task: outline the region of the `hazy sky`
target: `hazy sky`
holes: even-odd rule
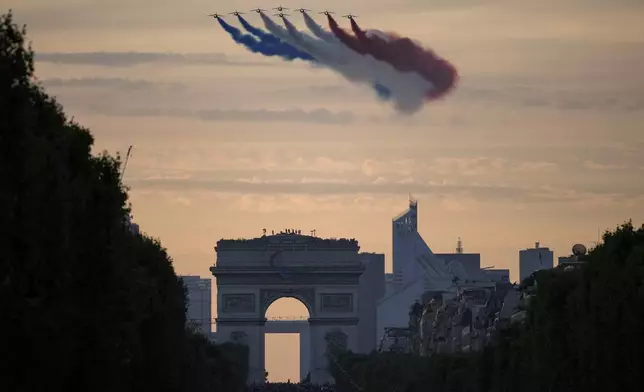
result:
[[[323,2],[329,10],[358,14],[362,27],[394,31],[419,40],[455,64],[463,78],[455,92],[442,102],[432,103],[414,117],[400,118],[363,86],[353,86],[329,71],[252,54],[235,44],[206,13],[276,7],[254,1],[57,0],[23,0],[13,5],[17,23],[25,23],[37,54],[37,76],[77,121],[93,130],[97,150],[126,151],[130,143],[135,146],[125,177],[131,195],[135,218],[145,232],[161,239],[173,257],[178,273],[206,275],[215,258],[213,247],[219,238],[261,236],[261,229],[316,229],[319,236],[358,238],[364,251],[385,252],[390,269],[391,217],[406,208],[408,191],[419,199],[420,232],[436,252],[452,252],[460,235],[468,252],[481,252],[483,265],[511,268],[516,279],[519,250],[539,241],[564,256],[575,241],[592,245],[598,232],[631,218],[637,223],[644,221],[644,133],[644,23],[644,3],[640,0],[384,0]],[[271,315],[301,314],[288,300],[284,306],[271,306]],[[273,363],[271,376],[295,378],[296,370]],[[283,5],[320,10],[319,2],[307,0]],[[302,19],[295,14],[290,20],[303,27]],[[250,14],[247,20],[259,24],[258,16]]]

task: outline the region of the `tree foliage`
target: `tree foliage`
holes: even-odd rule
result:
[[[210,391],[221,386],[227,391],[239,390],[245,383],[243,347],[218,347],[186,327],[186,297],[183,282],[175,273],[171,259],[158,240],[129,232],[126,222],[129,212],[127,193],[120,180],[121,159],[104,153],[92,156],[93,138],[89,130],[68,119],[59,104],[34,79],[33,51],[26,44],[26,30],[15,25],[11,12],[0,17],[0,182],[0,236],[2,247],[0,262],[0,339],[3,385],[7,391],[68,390],[117,391]]]
[[[603,241],[584,258],[586,264],[580,268],[571,270],[560,267],[538,272],[535,277],[537,284],[536,292],[527,309],[528,315],[525,321],[502,330],[496,343],[477,353],[421,357],[407,354],[379,353],[368,355],[358,355],[347,352],[337,357],[338,366],[331,365],[331,369],[341,391],[391,391],[510,392],[639,390],[644,383],[644,339],[642,333],[644,329],[644,225],[638,229],[628,222],[603,235]]]

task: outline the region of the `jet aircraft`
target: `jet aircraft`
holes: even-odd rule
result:
[[[301,13],[305,13],[306,11],[310,11],[308,12],[312,11],[309,9],[299,8],[301,9],[297,9],[293,11],[299,11]]]
[[[224,18],[223,17],[223,15],[219,15],[218,13],[214,13],[214,14],[207,15],[216,19]]]
[[[327,16],[331,15],[329,14],[334,14],[334,12],[326,11],[322,12],[319,12],[319,14],[323,14]]]
[[[352,19],[357,17],[356,15],[348,14],[343,16],[344,17],[345,17],[349,19]]]
[[[289,14],[285,14],[281,12],[277,14],[274,14],[274,16],[277,16],[281,18],[286,18],[284,17],[288,15]]]
[[[254,11],[258,13],[264,12],[266,11],[265,9],[257,8],[250,11]]]
[[[281,14],[282,12],[283,11],[288,10],[288,8],[282,7],[281,4],[277,7],[273,8],[273,10],[276,10],[280,12]]]
[[[232,15],[238,16],[245,13],[236,11],[229,14]]]

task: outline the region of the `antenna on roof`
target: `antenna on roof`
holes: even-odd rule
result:
[[[416,208],[417,206],[417,200],[414,199],[411,193],[409,193],[409,207],[412,208]]]

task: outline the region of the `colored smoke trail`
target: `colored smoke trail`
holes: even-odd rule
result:
[[[233,39],[237,43],[245,47],[252,52],[261,54],[269,57],[278,56],[288,61],[299,59],[309,61],[314,61],[315,59],[308,53],[299,51],[291,46],[285,46],[278,40],[273,41],[258,39],[252,35],[248,34],[244,34],[238,29],[230,25],[220,18],[216,18],[221,26]]]
[[[365,55],[367,52],[362,46],[358,40],[358,39],[351,35],[339,26],[335,20],[331,15],[327,15],[328,23],[332,33],[347,47],[359,54]]]
[[[428,94],[428,98],[434,99],[445,94],[454,87],[458,76],[455,68],[448,62],[434,54],[431,50],[423,48],[420,44],[416,43],[409,38],[395,37],[388,39],[384,39],[377,34],[368,34],[359,27],[354,19],[350,19],[352,30],[359,41],[368,52],[381,57],[382,60],[388,62],[401,71],[416,71],[426,79],[431,81],[434,86],[434,90]]]
[[[343,76],[349,81],[367,83],[371,85],[380,99],[387,100],[391,97],[391,91],[387,85],[375,80],[367,78],[359,69],[353,69],[351,64],[342,65],[343,60],[333,49],[333,48],[324,42],[302,33],[298,31],[296,27],[285,18],[282,18],[287,27],[285,28],[276,24],[274,21],[263,13],[259,13],[267,30],[272,34],[291,45],[301,50],[311,54],[322,65],[337,72]]]
[[[458,76],[454,67],[448,62],[408,38],[390,35],[387,40],[383,37],[384,33],[380,32],[370,34],[361,29],[352,17],[350,20],[353,36],[341,29],[332,17],[328,15],[329,25],[332,31],[341,42],[356,52],[368,54],[381,61],[389,63],[401,72],[415,72],[431,83],[432,87],[426,94],[426,99],[435,99],[444,95],[454,87]]]
[[[245,30],[257,37],[261,40],[269,42],[282,42],[279,38],[271,34],[267,33],[261,29],[253,26],[248,22],[240,15],[236,15],[240,23]],[[293,49],[297,50],[296,48]]]
[[[305,12],[303,12],[303,17],[306,25],[309,30],[317,37],[329,43],[334,43],[332,44],[338,43],[338,40],[334,34],[325,30],[318,24]]]
[[[335,46],[340,48],[349,55],[360,60],[353,60],[350,62],[361,62],[366,65],[366,73],[377,74],[377,78],[390,88],[394,97],[395,107],[399,112],[410,114],[419,110],[424,104],[426,94],[433,89],[433,85],[427,80],[415,73],[403,73],[397,70],[390,64],[386,62],[380,61],[373,56],[367,53],[356,38],[339,27],[334,19],[329,15],[327,15],[332,32],[330,33],[326,32],[310,18],[307,20],[305,15],[305,22],[311,31],[318,36],[326,36],[327,41],[333,41]],[[332,40],[329,34],[334,37]]]
[[[362,64],[362,65],[354,61],[350,62],[338,55],[337,49],[327,43],[298,30],[287,18],[283,17],[282,19],[290,36],[301,46],[311,53],[319,55],[321,59],[325,59],[327,67],[331,68],[352,82],[361,82],[372,83],[375,90],[379,97],[386,100],[390,98],[392,94],[391,90],[381,79]]]
[[[316,23],[306,12],[302,12],[308,33],[300,30],[288,19],[282,16],[284,27],[262,12],[258,12],[264,24],[264,29],[256,27],[239,15],[238,20],[247,34],[218,18],[220,24],[238,44],[242,45],[250,51],[268,56],[278,56],[286,60],[302,59],[314,66],[323,66],[335,72],[350,82],[370,85],[382,100],[389,101],[399,113],[411,114],[422,108],[426,101],[443,96],[455,86],[458,75],[452,64],[439,57],[416,41],[391,33],[387,33],[377,30],[362,30],[351,17],[351,30],[342,29],[331,15],[327,15],[329,29],[325,28]]]

